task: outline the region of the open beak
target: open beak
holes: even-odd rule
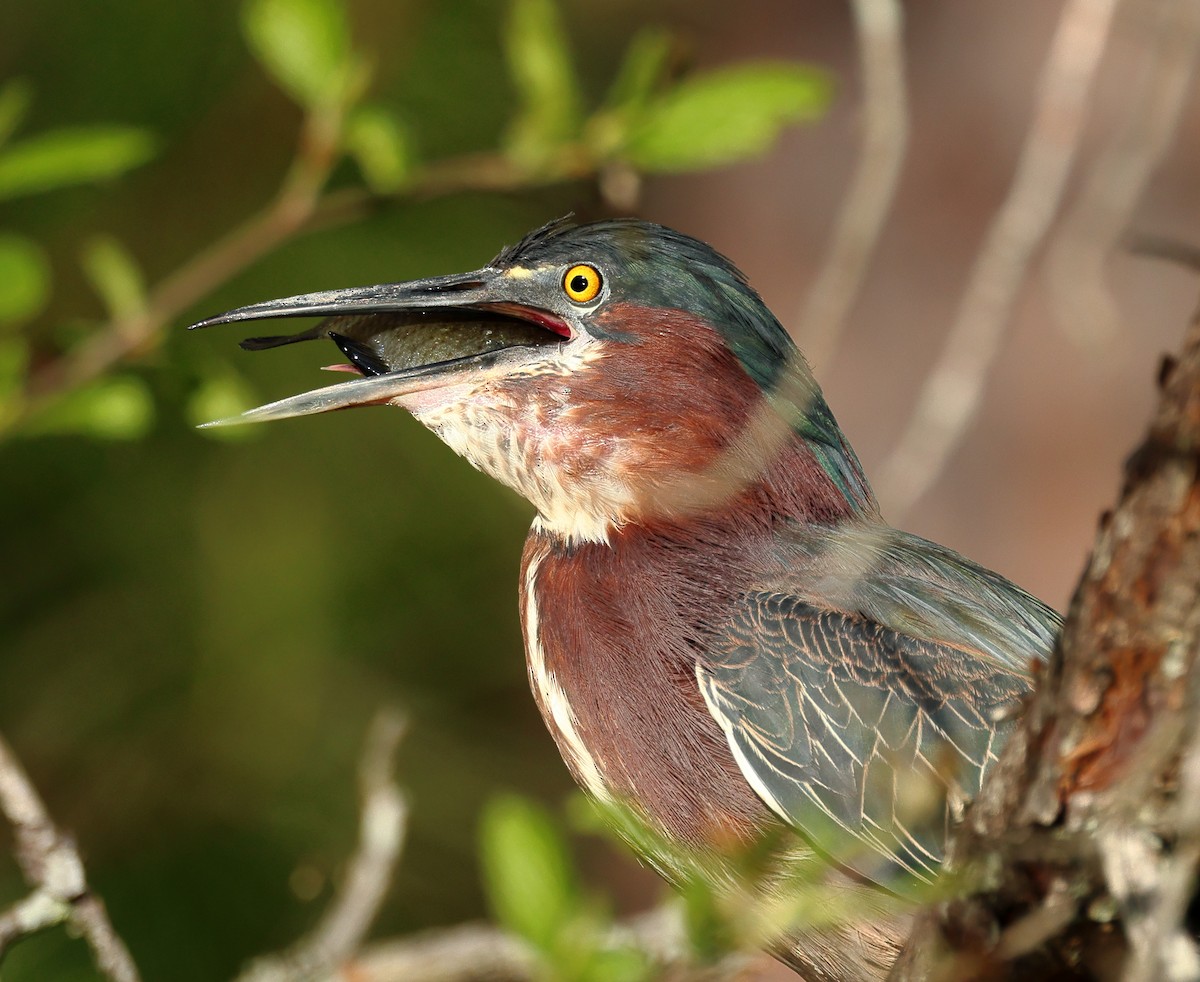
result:
[[[521,297],[526,281],[512,279],[496,269],[486,268],[475,272],[392,284],[320,292],[273,300],[238,308],[193,324],[192,329],[253,320],[326,315],[327,319],[313,329],[296,334],[246,339],[241,346],[252,351],[321,337],[332,339],[349,361],[345,369],[360,372],[360,378],[296,395],[204,426],[214,426],[279,419],[365,405],[391,403],[422,392],[451,385],[495,371],[503,373],[529,353],[515,350],[555,345],[572,337],[567,322]]]

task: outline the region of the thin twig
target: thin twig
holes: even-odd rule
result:
[[[333,977],[358,951],[385,898],[402,849],[407,823],[407,804],[394,780],[395,758],[405,725],[395,713],[381,712],[372,725],[359,767],[362,802],[359,842],[341,889],[313,931],[285,952],[256,960],[239,978],[237,982],[306,982]]]
[[[544,977],[544,964],[529,944],[498,927],[473,923],[429,931],[364,947],[363,940],[382,903],[400,857],[408,810],[394,779],[395,757],[404,726],[394,714],[381,713],[370,730],[359,769],[363,801],[359,843],[342,889],[313,931],[285,952],[257,959],[235,982],[463,982],[531,982]],[[693,972],[693,957],[679,907],[672,903],[610,927],[599,941],[601,950],[636,949],[658,968],[678,970],[697,982],[724,982],[745,964],[746,955],[733,954],[713,967]]]
[[[1119,320],[1117,306],[1105,281],[1104,264],[1128,226],[1134,210],[1154,172],[1176,133],[1200,48],[1200,3],[1142,3],[1143,8],[1153,6],[1157,15],[1153,39],[1145,56],[1143,73],[1131,84],[1126,109],[1127,119],[1092,166],[1082,190],[1050,247],[1047,266],[1051,299],[1062,327],[1079,341],[1093,344],[1116,334]]]
[[[1127,246],[1133,255],[1151,257],[1171,262],[1190,270],[1200,272],[1200,246],[1158,236],[1140,234],[1132,237]]]
[[[139,982],[139,974],[126,946],[113,927],[101,900],[89,891],[83,863],[73,840],[57,828],[9,744],[0,736],[0,810],[13,826],[16,841],[15,856],[25,878],[34,892],[0,915],[0,957],[9,945],[29,934],[64,923],[86,939],[100,972],[115,982]]]
[[[1057,210],[1078,146],[1093,80],[1109,33],[1117,0],[1069,0],[1063,11],[1040,81],[1037,106],[1007,199],[993,221],[939,359],[927,377],[914,412],[882,470],[877,487],[889,513],[903,514],[931,487],[968,428],[980,405],[986,376],[996,356],[1005,325],[1033,253]]]
[[[834,355],[848,314],[859,292],[893,201],[907,149],[909,126],[903,36],[903,13],[899,0],[852,0],[856,28],[863,99],[861,112],[862,144],[852,182],[844,198],[825,260],[811,287],[799,323],[798,337],[812,365],[825,365]]]
[[[337,159],[336,151],[345,106],[334,105],[317,111],[305,119],[294,158],[275,197],[266,207],[162,280],[151,292],[140,308],[100,326],[90,338],[39,371],[29,382],[25,404],[15,422],[36,412],[62,390],[78,387],[96,378],[122,359],[153,350],[168,322],[241,269],[293,237],[311,221],[320,204],[322,189]]]

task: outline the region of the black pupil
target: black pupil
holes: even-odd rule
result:
[[[578,273],[571,278],[570,282],[570,286],[573,292],[581,294],[587,292],[590,284],[589,278],[586,274]]]

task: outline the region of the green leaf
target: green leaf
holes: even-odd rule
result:
[[[153,399],[144,381],[132,376],[118,376],[99,380],[83,388],[69,393],[41,413],[29,424],[28,431],[35,434],[80,434],[110,440],[135,440],[147,433],[154,420]]]
[[[0,145],[6,142],[24,120],[32,100],[32,86],[24,79],[14,79],[5,83],[0,89]]]
[[[0,200],[43,192],[66,186],[111,179],[145,162],[155,153],[156,143],[150,134],[139,128],[113,125],[58,129],[25,139],[0,151]]]
[[[231,370],[221,369],[204,378],[188,400],[186,414],[190,423],[195,426],[238,415],[255,405],[255,399],[249,387],[243,379]],[[253,426],[226,426],[206,428],[198,431],[205,437],[225,441],[239,441],[255,438],[261,434],[266,428]]]
[[[0,403],[20,387],[28,367],[29,358],[28,343],[20,337],[1,337],[0,342]],[[0,408],[0,420],[6,414]]]
[[[786,124],[817,118],[829,104],[832,88],[828,75],[814,68],[792,64],[759,64],[718,71],[690,79],[648,105],[632,128],[625,148],[629,161],[645,171],[685,171],[725,164],[766,152]]]
[[[579,974],[580,982],[642,982],[659,976],[661,972],[655,969],[647,954],[633,947],[626,947],[594,951]]]
[[[402,124],[386,110],[377,106],[364,106],[356,110],[349,119],[346,134],[347,149],[355,158],[369,187],[379,194],[393,193],[402,187],[412,170],[411,139]]]
[[[619,157],[628,140],[631,121],[636,120],[666,72],[672,41],[669,33],[655,28],[647,28],[638,33],[628,47],[625,57],[601,109],[592,115],[586,124],[585,141],[594,159],[604,161]],[[609,171],[610,181],[615,171]]]
[[[517,160],[527,165],[537,165],[557,147],[576,136],[581,128],[582,119],[580,94],[560,13],[554,0],[512,0],[504,35],[505,51],[510,73],[516,87],[521,109],[509,132],[507,142],[509,153]]]
[[[90,240],[85,246],[81,261],[85,273],[89,281],[103,301],[110,317],[130,316],[145,308],[145,284],[143,275],[135,259],[118,240],[109,236],[99,236]]]
[[[242,30],[248,46],[267,72],[290,96],[308,110],[342,101],[353,72],[353,59],[348,18],[341,0],[247,0],[242,9]]]
[[[37,314],[43,307],[48,296],[50,281],[50,269],[43,250],[34,242],[22,236],[9,233],[0,233],[0,326],[25,320]]]
[[[29,362],[29,351],[27,342],[22,337],[0,337],[0,430],[6,430],[10,424],[20,417],[23,400],[23,389]]]
[[[568,925],[580,912],[582,900],[566,844],[555,823],[545,809],[525,799],[514,796],[501,796],[491,801],[484,811],[481,834],[481,852],[486,890],[495,915],[508,929],[525,938],[544,952],[552,952],[557,948]]]
[[[658,28],[645,28],[637,33],[627,48],[625,56],[604,103],[607,108],[622,110],[638,109],[645,104],[665,74],[672,47],[672,37],[669,32]]]
[[[702,962],[714,962],[736,946],[736,941],[732,936],[732,928],[721,911],[719,900],[712,885],[703,877],[697,875],[685,883],[681,891],[684,904],[684,925],[692,955]]]

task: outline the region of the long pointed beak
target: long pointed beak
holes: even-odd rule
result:
[[[248,305],[206,319],[189,326],[190,330],[237,322],[292,317],[396,312],[441,307],[465,307],[496,302],[494,283],[498,277],[494,270],[485,269],[474,272],[406,282],[310,293]]]
[[[216,426],[281,419],[364,405],[410,402],[421,393],[471,379],[477,382],[493,370],[505,371],[522,354],[513,349],[550,344],[571,337],[570,327],[557,316],[521,300],[519,283],[488,267],[474,272],[401,283],[311,293],[244,306],[198,322],[191,329],[263,319],[329,315],[335,319],[298,335],[248,339],[242,347],[257,349],[321,337],[331,337],[365,377],[289,397],[203,426]]]

